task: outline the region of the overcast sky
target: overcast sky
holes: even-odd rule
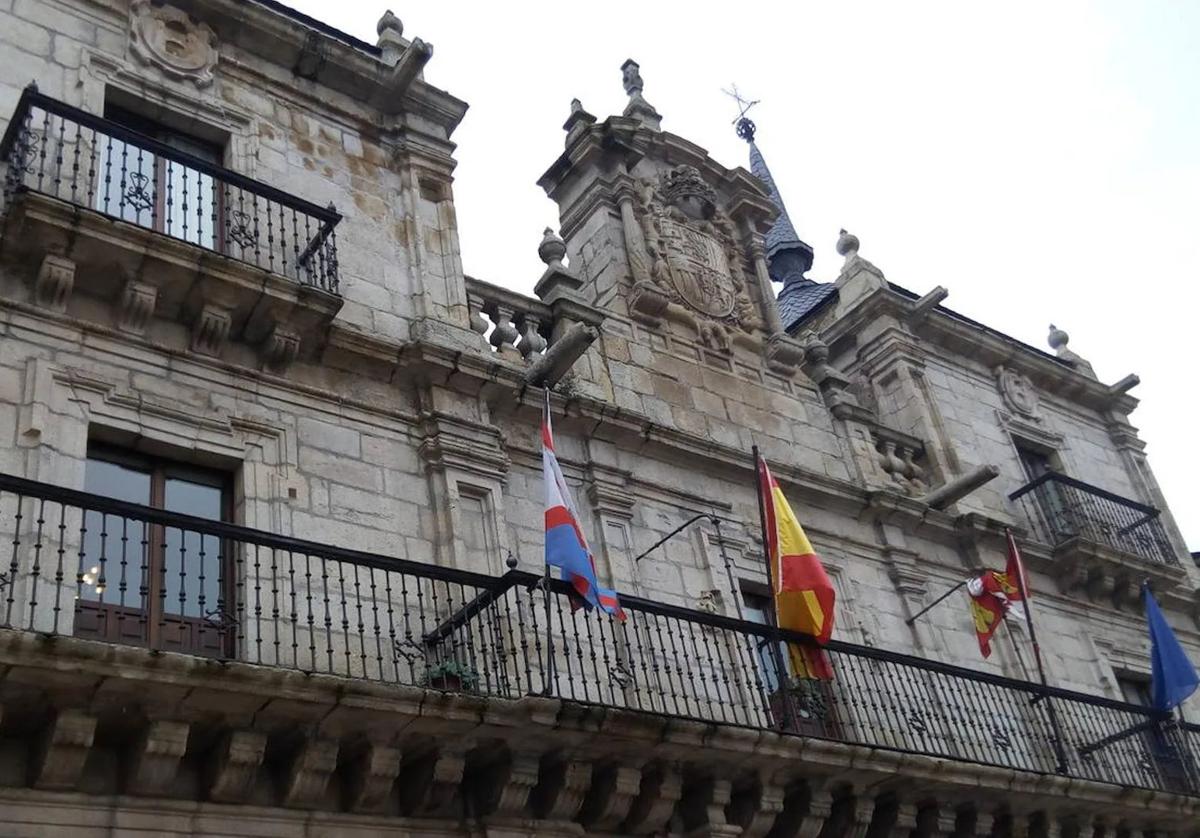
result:
[[[720,91],[732,82],[762,102],[753,111],[759,141],[799,232],[817,250],[812,278],[832,281],[841,262],[833,248],[840,226],[860,236],[862,253],[893,281],[921,293],[941,283],[951,291],[947,305],[1043,349],[1051,321],[1071,333],[1070,347],[1091,361],[1105,383],[1136,371],[1143,383],[1132,392],[1144,402],[1133,415],[1169,503],[1192,549],[1200,549],[1195,329],[1200,271],[1200,2],[1174,2],[737,2],[452,2],[396,5],[407,37],[419,36],[436,47],[425,77],[472,106],[454,137],[459,146],[455,193],[466,272],[527,293],[543,268],[535,253],[544,226],[557,226],[557,211],[534,182],[562,150],[562,126],[573,96],[601,120],[625,107],[619,65],[630,56],[641,63],[646,98],[664,115],[663,128],[704,146],[724,165],[746,165],[746,147],[733,133],[734,107]],[[293,6],[372,43],[384,5],[374,0],[289,0]]]

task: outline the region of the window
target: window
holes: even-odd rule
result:
[[[1033,481],[1047,473],[1058,471],[1055,467],[1052,456],[1048,453],[1017,443],[1018,456],[1029,481]]]
[[[759,669],[774,723],[789,728],[794,724],[798,733],[825,738],[842,738],[831,683],[824,681],[792,678],[787,672],[789,653],[786,643],[780,642],[775,649],[769,641],[761,640],[757,643]],[[743,615],[747,621],[767,625],[776,625],[774,605],[770,594],[754,592],[755,583],[743,583]],[[780,688],[781,681],[789,685],[786,690]],[[785,702],[791,703],[790,715]],[[780,678],[781,669],[787,674]]]
[[[212,655],[230,654],[229,639],[222,627],[229,622],[230,580],[227,545],[219,538],[186,527],[147,523],[134,518],[87,510],[83,522],[76,598],[75,635],[83,637]],[[227,520],[230,507],[227,474],[98,446],[90,449],[85,472],[85,491],[106,497],[211,520]]]
[[[210,249],[217,249],[217,237],[222,211],[220,196],[212,176],[184,163],[162,158],[139,146],[131,137],[129,143],[112,136],[96,135],[98,162],[104,169],[97,174],[96,208],[106,213]],[[221,165],[224,155],[223,147],[147,118],[123,107],[111,103],[106,106],[105,117],[121,126],[157,141],[201,163]]]
[[[1151,706],[1150,682],[1148,678],[1132,674],[1117,674],[1117,681],[1123,700],[1129,703],[1147,707]]]

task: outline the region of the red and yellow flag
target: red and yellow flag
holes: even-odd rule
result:
[[[812,546],[765,461],[759,457],[758,464],[759,487],[765,515],[772,586],[778,626],[813,636],[821,645],[829,641],[834,625],[835,590]],[[816,647],[793,643],[788,645],[790,663],[795,678],[830,680],[834,676],[827,653]]]
[[[991,656],[990,640],[1002,621],[1011,614],[1022,620],[1026,619],[1026,611],[1030,594],[1028,580],[1019,551],[1010,530],[1006,536],[1008,552],[1005,572],[987,570],[980,576],[968,580],[967,585],[972,616],[981,652],[984,658]]]

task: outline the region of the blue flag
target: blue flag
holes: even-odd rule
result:
[[[1152,646],[1152,673],[1151,694],[1152,704],[1155,709],[1166,712],[1181,704],[1200,686],[1200,678],[1162,612],[1149,587],[1145,585],[1143,589],[1146,615]]]

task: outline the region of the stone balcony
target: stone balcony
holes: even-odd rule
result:
[[[1140,598],[1139,589],[1144,579],[1152,580],[1160,590],[1168,590],[1187,579],[1157,509],[1061,474],[1051,472],[1043,475],[1008,496],[1020,506],[1034,539],[1051,548],[1051,560],[1044,569],[1055,578],[1064,591],[1082,592],[1097,600],[1110,600],[1118,606],[1136,605]]]
[[[833,681],[796,681],[783,674],[778,644],[811,639],[731,617],[622,596],[625,621],[571,608],[564,585],[518,569],[498,577],[379,556],[180,515],[0,475],[0,542],[10,546],[0,579],[0,800],[9,823],[75,828],[114,816],[160,829],[207,829],[224,834],[249,834],[239,820],[253,813],[258,835],[293,834],[301,823],[344,834],[528,834],[869,835],[932,838],[1192,834],[1200,809],[1200,729],[1128,704],[837,641],[824,648],[835,674]],[[141,572],[168,543],[179,583]]]
[[[156,318],[184,325],[191,351],[218,357],[227,341],[239,341],[258,348],[264,366],[279,370],[298,355],[317,351],[317,338],[341,308],[335,228],[341,218],[333,208],[322,208],[124,127],[40,94],[31,86],[22,94],[0,146],[0,158],[5,164],[3,233],[5,266],[29,288],[31,301],[42,307],[94,320],[132,335],[144,335]]]

